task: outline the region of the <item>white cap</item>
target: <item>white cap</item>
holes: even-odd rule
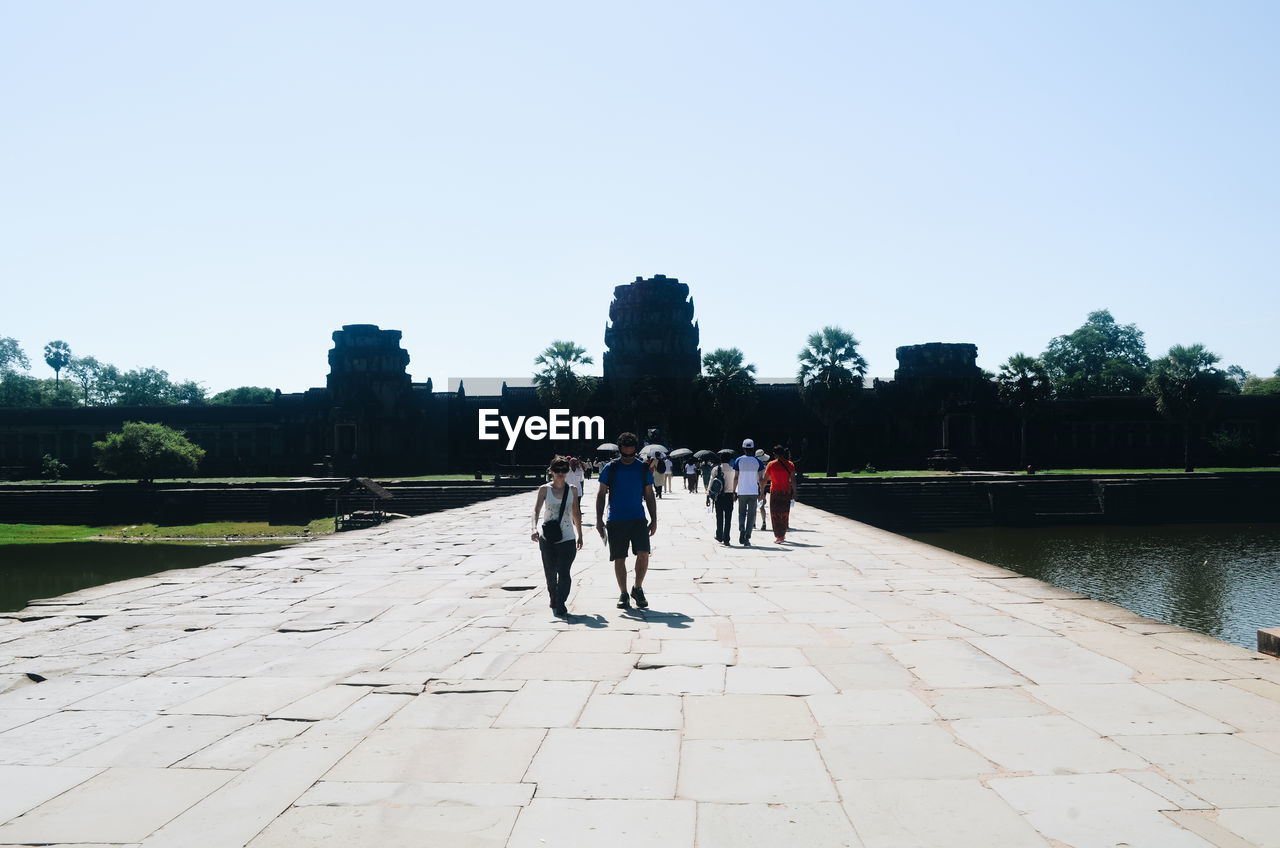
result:
[[[742,448],[754,448],[754,443],[752,439],[745,439],[742,444]]]

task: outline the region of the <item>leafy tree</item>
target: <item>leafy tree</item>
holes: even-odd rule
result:
[[[1233,365],[1224,370],[1230,381],[1230,385],[1229,389],[1235,393],[1240,393],[1249,378],[1255,376],[1239,365]]]
[[[83,357],[73,357],[67,367],[68,372],[71,377],[79,386],[82,392],[83,406],[90,406],[90,391],[99,380],[103,367],[93,355]]]
[[[1166,356],[1154,362],[1145,389],[1146,393],[1154,397],[1158,411],[1165,416],[1183,423],[1184,469],[1189,472],[1194,470],[1191,458],[1191,435],[1193,422],[1204,416],[1218,395],[1226,391],[1230,379],[1225,372],[1214,367],[1220,358],[1199,344],[1188,346],[1173,345]]]
[[[44,358],[46,362],[55,372],[55,386],[59,383],[61,370],[66,367],[72,360],[71,349],[65,341],[55,340],[48,343],[44,348]]]
[[[593,364],[593,358],[587,355],[586,349],[570,341],[556,340],[533,360],[541,369],[535,372],[533,380],[539,397],[549,407],[573,408],[582,404],[594,390],[596,382],[593,378],[577,374],[575,368]]]
[[[1001,367],[997,377],[998,393],[1002,402],[1016,412],[1020,420],[1020,467],[1028,466],[1027,429],[1029,418],[1049,399],[1051,392],[1050,382],[1043,363],[1039,359],[1019,353],[1013,355]]]
[[[33,407],[41,404],[41,390],[40,381],[28,375],[14,371],[0,372],[0,406],[7,407]]]
[[[217,393],[208,399],[208,403],[212,405],[235,405],[268,403],[275,399],[275,391],[264,387],[242,386]]]
[[[25,371],[30,369],[30,361],[15,338],[9,337],[0,337],[0,373],[6,373],[16,370],[21,370]]]
[[[206,401],[206,393],[203,387],[194,381],[189,380],[179,383],[171,384],[167,396],[167,402],[183,405],[203,405]]]
[[[759,400],[755,377],[756,365],[744,363],[744,352],[736,348],[720,348],[704,355],[702,362],[705,373],[697,378],[697,383],[709,400],[713,411],[723,428],[724,444],[728,444],[730,434],[742,423]]]
[[[867,366],[865,359],[857,352],[858,341],[852,334],[837,326],[828,326],[810,335],[806,346],[798,356],[800,367],[797,378],[803,400],[828,427],[827,476],[834,476],[834,446],[838,421],[849,414],[861,390]]]
[[[157,478],[194,474],[206,452],[187,440],[183,433],[157,423],[137,422],[125,422],[121,432],[109,434],[105,441],[95,442],[93,446],[98,455],[96,465],[102,472],[115,476],[136,478],[141,482],[149,482]]]
[[[1115,394],[1135,394],[1141,392],[1150,370],[1150,360],[1146,352],[1143,334],[1134,324],[1118,325],[1108,310],[1101,310],[1090,313],[1085,324],[1072,333],[1051,339],[1048,349],[1041,357],[1047,371],[1055,396],[1062,398],[1080,398],[1094,395]]]
[[[1244,395],[1262,396],[1267,395],[1280,395],[1280,375],[1268,378],[1263,378],[1251,375],[1246,381],[1240,392]]]
[[[115,389],[115,402],[120,405],[131,406],[147,406],[166,405],[173,402],[173,385],[167,372],[153,367],[128,371],[118,376]]]

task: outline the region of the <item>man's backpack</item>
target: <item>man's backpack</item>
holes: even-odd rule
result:
[[[723,469],[717,467],[713,473],[708,488],[708,497],[713,499],[718,497],[723,491],[725,482]]]

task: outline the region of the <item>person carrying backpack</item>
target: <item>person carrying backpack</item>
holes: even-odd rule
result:
[[[715,540],[725,546],[730,546],[733,507],[736,501],[733,484],[735,474],[730,463],[734,453],[729,450],[720,452],[720,463],[712,469],[708,486],[707,503],[714,504],[716,519],[716,527]]]

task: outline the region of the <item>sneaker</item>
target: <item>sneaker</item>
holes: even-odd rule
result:
[[[617,608],[622,609],[630,609],[630,600],[626,592],[621,593],[617,604]]]
[[[554,609],[554,614],[559,617],[567,617],[568,613],[566,605],[562,603],[555,606]]]
[[[741,544],[745,547],[750,547],[751,543],[749,539],[744,539]]]
[[[648,602],[641,587],[636,586],[631,590],[631,595],[634,599],[637,606],[643,609],[648,607]]]
[[[785,540],[784,539],[775,537],[775,544],[783,544]]]

